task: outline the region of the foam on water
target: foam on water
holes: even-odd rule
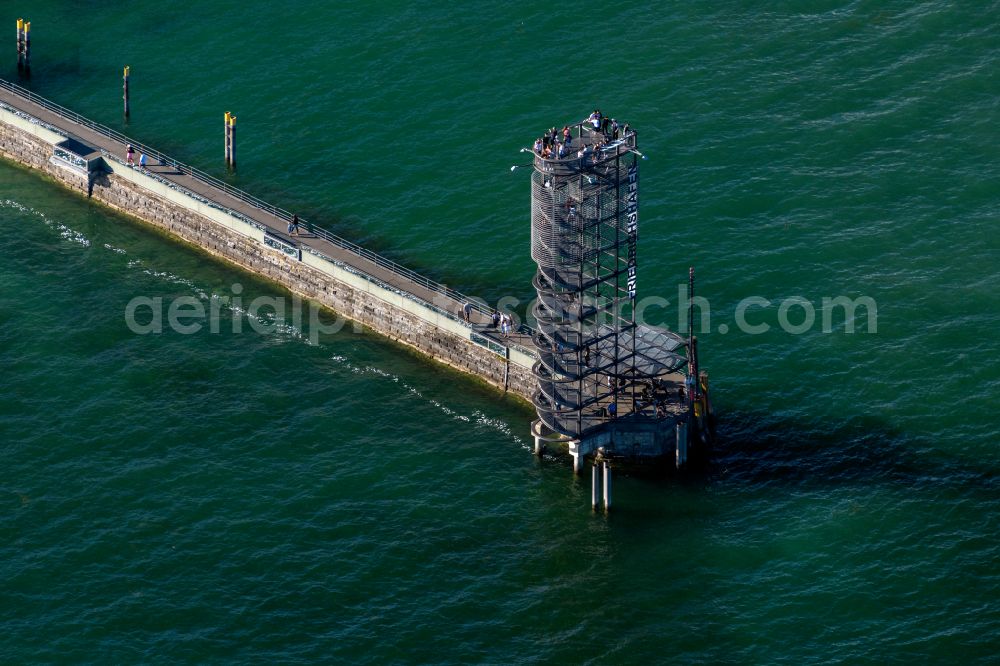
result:
[[[62,238],[70,241],[88,248],[91,244],[90,240],[82,233],[71,228],[62,223],[52,219],[39,211],[10,199],[5,199],[0,202],[0,206],[15,210],[41,219],[45,225],[56,230]]]
[[[369,376],[384,379],[396,384],[408,394],[419,399],[433,406],[452,420],[468,424],[473,424],[505,435],[514,443],[525,449],[531,448],[525,439],[514,435],[509,425],[498,419],[488,417],[479,410],[475,410],[467,414],[449,406],[436,399],[427,397],[418,389],[405,381],[399,376],[376,366],[367,365],[363,366],[352,363],[347,357],[337,354],[328,357],[355,375]]]

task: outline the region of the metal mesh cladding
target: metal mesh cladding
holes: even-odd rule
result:
[[[632,320],[621,319],[619,303],[628,296],[625,285],[628,173],[636,161],[634,153],[635,139],[633,132],[625,140],[584,157],[548,161],[536,156],[531,188],[531,254],[539,269],[534,282],[538,297],[534,312],[538,326],[535,342],[540,357],[533,370],[539,385],[533,399],[541,421],[554,430],[576,438],[607,423],[601,407],[614,400],[614,390],[606,379],[610,368],[637,369],[635,349],[619,341],[632,338],[622,334],[633,326]],[[573,145],[593,145],[603,141],[605,137],[586,128],[578,128]]]

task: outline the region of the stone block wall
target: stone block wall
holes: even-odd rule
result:
[[[313,300],[394,340],[408,345],[450,366],[477,375],[498,388],[504,389],[505,359],[465,339],[460,338],[414,315],[316,270],[285,254],[219,225],[198,214],[151,195],[141,188],[111,174],[104,183],[99,180],[93,191],[94,197],[118,209],[155,225],[212,253],[282,285],[294,292]],[[517,394],[522,392],[512,387]]]

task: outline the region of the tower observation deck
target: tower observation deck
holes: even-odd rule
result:
[[[531,254],[538,267],[533,281],[538,297],[533,313],[538,325],[534,340],[539,357],[532,370],[539,385],[532,398],[539,419],[531,426],[539,450],[539,440],[568,441],[579,472],[580,457],[601,448],[603,455],[660,456],[672,454],[680,432],[677,423],[687,423],[692,407],[689,387],[698,387],[689,377],[698,372],[688,360],[691,340],[666,329],[648,326],[636,319],[636,300],[639,281],[637,250],[639,215],[639,157],[635,132],[627,126],[609,132],[608,123],[595,116],[555,133],[558,138],[535,144],[531,190]]]

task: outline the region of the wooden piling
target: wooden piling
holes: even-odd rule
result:
[[[130,70],[130,66],[125,66],[123,72],[123,91],[124,113],[125,119],[129,118],[130,114],[129,84]]]
[[[30,38],[30,28],[31,24],[30,21],[24,21],[24,33],[23,46],[24,56],[23,60],[24,64],[23,67],[25,74],[30,74],[30,47],[31,43]]]

